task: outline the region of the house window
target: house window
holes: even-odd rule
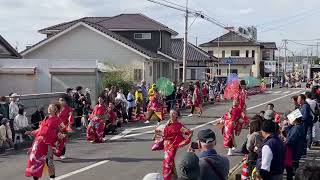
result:
[[[252,57],[255,57],[255,50],[252,50]]]
[[[191,80],[195,80],[196,78],[196,69],[191,69]]]
[[[225,58],[225,50],[223,50],[222,53],[222,58]]]
[[[231,56],[235,57],[239,57],[240,55],[240,51],[238,50],[231,50]]]
[[[147,39],[151,39],[151,33],[134,33],[134,39],[143,39],[143,40]]]
[[[231,73],[236,74],[238,74],[238,69],[231,69]]]
[[[249,57],[249,50],[246,50],[246,57]]]
[[[152,76],[153,72],[153,66],[149,66],[149,76]]]
[[[216,73],[217,75],[221,75],[221,69],[216,69]]]
[[[141,81],[142,79],[142,69],[134,69],[134,81]]]
[[[211,50],[207,52],[209,53],[208,54],[211,56],[213,56],[213,51]]]

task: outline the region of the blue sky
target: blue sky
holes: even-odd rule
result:
[[[54,1],[50,0],[0,0],[0,20],[2,23],[0,30],[1,35],[7,39],[13,46],[17,45],[20,52],[27,45],[34,44],[45,37],[36,31],[48,26],[86,16],[113,16],[122,13],[142,13],[163,23],[175,30],[183,37],[184,17],[183,12],[176,11],[144,0],[58,0]],[[189,7],[193,9],[201,11],[210,16],[229,26],[257,26],[258,30],[258,39],[262,41],[275,41],[280,47],[282,39],[315,39],[320,38],[319,24],[320,12],[320,0],[211,0],[189,0]],[[190,29],[189,40],[194,43],[197,37],[199,44],[213,39],[225,32],[223,29],[204,20],[196,19]],[[294,45],[293,43],[289,43],[288,47],[298,55],[302,52],[306,51],[307,46]],[[168,0],[184,6],[186,0]],[[315,41],[306,41],[300,43],[311,44],[315,44]],[[193,18],[189,19],[192,23]],[[315,54],[315,47],[313,51]]]

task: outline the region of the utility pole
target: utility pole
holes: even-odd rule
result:
[[[279,48],[278,52],[279,50],[278,55],[278,69],[277,67],[278,71],[278,75],[277,75],[279,79],[280,77],[280,58],[281,48]]]
[[[287,41],[285,38],[284,41],[285,49],[284,47],[285,53],[284,69],[284,76],[286,74],[286,70],[287,60]]]
[[[188,28],[188,0],[186,0],[185,18],[185,26],[184,41],[183,56],[183,83],[187,82],[186,81],[186,67],[187,63],[186,58],[187,44]]]

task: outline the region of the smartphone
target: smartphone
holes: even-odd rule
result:
[[[191,148],[194,149],[199,149],[198,144],[197,142],[191,142]]]

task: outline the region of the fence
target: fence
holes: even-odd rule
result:
[[[20,101],[24,106],[28,117],[29,119],[32,114],[32,113],[36,111],[36,110],[39,106],[43,106],[46,108],[51,103],[57,102],[59,97],[65,93],[61,92],[53,92],[55,93],[49,93],[33,94],[19,95]]]

